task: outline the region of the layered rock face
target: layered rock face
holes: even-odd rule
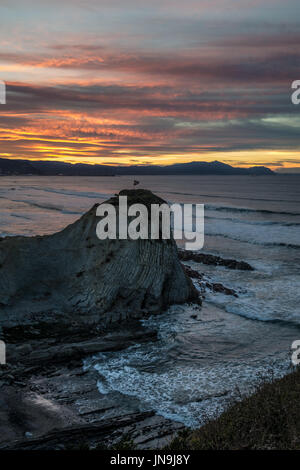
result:
[[[89,324],[108,323],[130,318],[138,318],[150,313],[158,313],[170,304],[196,300],[198,295],[191,281],[185,273],[179,261],[176,244],[173,239],[167,240],[118,240],[99,240],[96,234],[96,227],[100,219],[96,214],[97,204],[77,221],[60,232],[49,236],[23,237],[7,237],[0,240],[0,326],[12,326],[41,321],[49,323],[56,318],[68,322],[81,322]],[[128,196],[128,206],[134,203],[142,203],[146,205],[165,202],[145,190],[124,190],[119,194]],[[118,197],[106,201],[114,204],[118,213]]]

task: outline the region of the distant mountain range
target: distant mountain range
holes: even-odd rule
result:
[[[130,175],[226,175],[274,175],[275,173],[267,167],[261,166],[257,166],[246,168],[233,167],[218,161],[210,162],[200,162],[180,163],[166,166],[150,165],[116,166],[83,164],[83,163],[72,164],[63,162],[51,161],[38,161],[18,160],[4,159],[0,158],[0,175],[39,175],[52,176],[56,175],[73,176],[107,176]]]

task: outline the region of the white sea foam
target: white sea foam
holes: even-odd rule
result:
[[[287,372],[289,363],[284,356],[270,356],[263,359],[250,359],[248,355],[242,360],[237,359],[226,360],[218,359],[212,362],[213,352],[207,364],[194,363],[187,364],[179,358],[174,356],[171,367],[169,360],[164,361],[172,349],[176,336],[184,335],[190,329],[195,329],[195,324],[188,326],[190,312],[186,309],[177,310],[175,307],[163,316],[162,321],[154,317],[144,322],[144,325],[152,326],[157,325],[159,333],[159,342],[149,345],[135,345],[124,351],[112,353],[104,353],[87,362],[99,372],[98,391],[103,394],[118,392],[126,396],[135,397],[143,409],[153,409],[160,415],[183,423],[187,426],[195,427],[204,422],[206,418],[222,411],[234,394],[237,386],[241,392],[249,391],[257,381],[259,373],[265,376],[268,369],[273,366],[275,376],[280,376]]]

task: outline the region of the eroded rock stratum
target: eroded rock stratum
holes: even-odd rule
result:
[[[185,273],[179,260],[175,240],[168,240],[98,240],[95,229],[100,217],[96,216],[97,204],[77,221],[60,232],[52,235],[31,237],[7,237],[0,240],[0,326],[11,326],[34,323],[38,321],[49,322],[58,319],[68,322],[80,322],[88,324],[109,323],[131,318],[138,318],[148,314],[158,313],[170,304],[196,300],[198,295],[191,281]],[[148,204],[165,202],[147,190],[124,190],[120,194],[128,196],[128,204],[141,203]],[[107,201],[115,205],[118,213],[118,198],[114,197]]]

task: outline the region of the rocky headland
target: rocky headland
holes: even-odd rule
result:
[[[210,283],[202,272],[187,265],[188,260],[204,264],[204,258],[199,259],[197,253],[178,251],[175,240],[99,240],[96,235],[96,225],[99,219],[96,214],[96,205],[77,221],[60,232],[49,236],[23,237],[7,237],[0,240],[0,334],[7,346],[7,365],[0,366],[0,397],[1,403],[0,448],[13,449],[66,449],[84,441],[93,447],[100,443],[111,444],[127,433],[139,448],[156,448],[166,444],[183,425],[156,415],[154,411],[141,412],[134,399],[121,397],[117,392],[111,396],[99,394],[97,387],[98,373],[91,369],[83,370],[82,363],[83,359],[99,352],[121,350],[131,345],[147,341],[156,341],[156,332],[143,327],[139,320],[150,315],[158,315],[170,305],[181,303],[194,303],[196,310],[201,308],[201,297],[207,288],[230,295],[238,295],[234,291],[220,284]],[[147,190],[124,190],[119,194],[128,196],[128,203],[159,204],[165,202]],[[248,265],[217,258],[214,263],[229,269],[253,269]],[[109,199],[118,212],[118,196]],[[209,263],[214,264],[211,255],[204,255]]]

